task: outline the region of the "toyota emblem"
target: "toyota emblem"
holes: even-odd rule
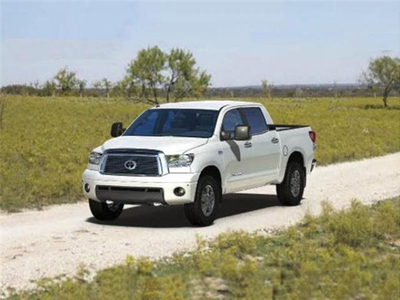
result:
[[[124,163],[124,167],[128,170],[132,170],[136,169],[137,165],[137,163],[136,162],[132,160],[129,160]]]

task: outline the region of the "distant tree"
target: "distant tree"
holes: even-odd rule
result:
[[[37,79],[36,81],[30,83],[31,88],[32,87],[37,91],[39,91],[40,87],[40,83]]]
[[[56,94],[56,89],[57,89],[55,81],[49,80],[45,82],[42,88],[42,94],[45,96],[50,96],[54,97]]]
[[[164,53],[161,49],[156,46],[140,50],[136,58],[128,66],[127,74],[123,81],[130,90],[131,97],[135,98],[140,101],[145,101],[154,104],[159,104],[159,99],[161,92],[165,93],[167,102],[179,100],[186,97],[199,97],[204,94],[210,84],[211,76],[195,67],[196,62],[191,52],[173,48],[169,54]]]
[[[370,85],[369,88],[372,92],[373,93],[373,97],[376,98],[377,96],[378,90],[379,92],[379,87],[376,85]]]
[[[98,95],[98,96],[102,96],[102,94],[103,82],[101,80],[97,80],[92,83],[93,88]]]
[[[29,96],[27,95],[32,95],[36,94],[36,89],[29,85],[18,84],[16,85],[8,85],[1,88],[1,93],[12,95],[24,95]]]
[[[121,81],[119,81],[114,84],[110,94],[114,97],[123,97],[127,96],[126,88],[124,84],[122,79]]]
[[[125,77],[124,79],[117,82],[114,85],[111,92],[113,96],[132,98],[135,98],[138,94],[138,88],[135,84],[129,77]]]
[[[302,89],[299,87],[297,87],[294,93],[294,95],[296,98],[300,98],[302,97],[304,93],[303,89]]]
[[[101,82],[102,82],[102,87],[103,87],[105,91],[106,97],[109,97],[110,95],[111,90],[113,86],[112,82],[107,79],[108,78],[103,78]]]
[[[56,81],[56,85],[57,89],[59,89],[62,95],[67,95],[71,94],[71,93],[76,86],[78,82],[77,83],[76,73],[74,72],[68,71],[68,69],[67,68],[63,68],[53,77]]]
[[[77,80],[79,91],[80,97],[83,97],[83,95],[85,88],[87,84],[87,81],[85,80]]]
[[[376,89],[377,87],[383,91],[383,102],[385,107],[387,107],[387,99],[392,89],[400,89],[400,58],[393,58],[389,56],[383,56],[377,58],[370,61],[369,66],[367,71],[362,73],[361,78],[361,82],[368,85],[372,89]]]
[[[272,96],[273,86],[272,84],[268,84],[268,81],[265,79],[261,81],[262,85],[261,84],[262,89],[262,93],[263,97],[267,98],[271,98]]]
[[[334,80],[332,88],[333,94],[335,98],[338,98],[339,96],[339,90],[338,85],[336,80]]]

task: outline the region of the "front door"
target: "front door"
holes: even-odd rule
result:
[[[229,193],[238,191],[248,187],[252,179],[251,166],[250,162],[253,154],[252,145],[251,141],[246,141],[226,140],[221,142],[221,150],[223,153],[225,164],[225,176],[224,193]],[[235,127],[238,125],[245,125],[244,121],[238,109],[233,109],[225,113],[221,130],[231,133],[232,137],[234,136]]]

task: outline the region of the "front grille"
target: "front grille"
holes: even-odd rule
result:
[[[126,151],[117,152],[115,151],[105,152],[104,157],[102,161],[100,169],[102,174],[110,175],[153,176],[158,176],[162,174],[160,159],[159,155],[154,153],[136,153],[133,151],[130,153]]]

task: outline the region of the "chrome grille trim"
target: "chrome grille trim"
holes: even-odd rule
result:
[[[166,155],[162,152],[160,152],[158,156],[159,156],[159,168],[161,176],[168,174],[169,172],[168,164]]]
[[[104,175],[129,176],[149,176],[147,177],[156,176],[162,176],[168,174],[169,172],[167,161],[165,154],[159,151],[150,150],[130,149],[112,149],[104,152],[99,164],[99,172]],[[143,170],[139,170],[139,172],[133,170],[129,171],[122,169],[121,164],[125,161],[132,160],[138,163],[139,167],[146,168],[156,168],[158,172],[153,172],[147,173]],[[107,162],[113,158],[113,165],[107,164]],[[154,163],[156,166],[149,162],[149,158],[154,159]],[[118,162],[118,158],[123,158],[121,157],[125,157],[125,159],[121,159]],[[143,158],[142,162],[140,162],[140,158]],[[111,170],[107,170],[108,167]]]

